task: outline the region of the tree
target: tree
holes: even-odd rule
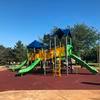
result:
[[[27,49],[26,48],[21,41],[18,41],[15,46],[14,49],[14,54],[15,52],[14,56],[15,54],[15,60],[16,62],[20,62],[24,60],[25,58],[26,60],[27,54]]]
[[[80,52],[82,58],[86,60],[90,60],[89,59],[91,60],[96,58],[92,52],[96,46],[97,45],[97,41],[100,41],[100,39],[99,34],[95,28],[87,26],[88,25],[82,24],[75,24],[77,25],[73,25],[75,26],[71,28],[72,35],[72,39],[74,47],[74,51],[75,53]],[[89,56],[92,55],[92,57]]]
[[[10,63],[15,61],[15,60],[14,56],[15,58],[14,51],[12,48],[7,48],[6,47],[4,56],[5,60],[6,65],[7,64],[12,64]]]
[[[73,44],[76,51],[81,50],[85,50],[96,46],[96,43],[98,39],[98,35],[97,30],[92,27],[88,27],[87,25],[83,24],[75,24],[77,25],[73,25],[75,26],[71,28],[72,34]]]
[[[2,45],[0,45],[0,65],[11,64],[11,62],[20,62],[24,60],[25,58],[26,60],[27,55],[27,51],[26,46],[23,45],[21,41],[18,41],[15,46],[14,48],[7,48]]]
[[[13,56],[14,52],[13,54],[13,49],[9,48],[7,48],[1,45],[0,48],[0,56],[1,54],[0,59],[0,63],[1,65],[6,64],[11,64],[9,63],[14,61],[14,54]]]
[[[5,64],[5,50],[6,48],[2,45],[0,45],[0,64],[2,64],[0,65]]]

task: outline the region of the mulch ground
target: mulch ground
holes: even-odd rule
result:
[[[90,73],[85,69],[78,69],[80,70],[79,72],[81,73],[75,74],[70,74],[68,75],[64,74],[63,73],[61,77],[55,77],[51,74],[47,74],[45,77],[43,74],[36,73],[38,74],[34,73],[31,73],[30,75],[30,73],[20,77],[15,77],[16,72],[12,72],[8,70],[1,71],[0,74],[0,93],[1,91],[18,90],[70,90],[68,89],[73,90],[93,90],[95,89],[100,90],[100,74],[94,75]]]

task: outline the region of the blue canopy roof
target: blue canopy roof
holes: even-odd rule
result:
[[[64,34],[65,35],[71,36],[70,29],[63,29],[61,30]]]
[[[39,49],[43,48],[43,43],[37,42],[39,41],[35,40],[26,47],[29,48],[33,49],[34,48]]]
[[[54,35],[57,35],[60,40],[63,36],[67,36],[71,37],[71,34],[69,29],[62,29],[58,28],[58,29],[55,33]]]

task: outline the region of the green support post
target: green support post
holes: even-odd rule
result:
[[[54,73],[55,75],[56,67],[56,35],[54,38],[54,47],[55,45],[54,49],[55,47],[54,53],[54,58],[55,56],[54,60],[55,59],[54,69]]]
[[[66,45],[65,50],[66,54],[65,52],[66,62],[66,73],[68,76],[68,60],[67,47],[67,35],[66,38]]]

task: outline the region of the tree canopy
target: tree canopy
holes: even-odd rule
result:
[[[20,62],[24,60],[26,58],[27,52],[26,48],[22,43],[21,41],[18,41],[15,46],[14,49],[15,56],[16,60],[15,58],[16,62]]]
[[[0,46],[0,56],[1,54],[0,59],[0,63],[1,65],[6,64],[10,64],[12,62],[20,62],[25,59],[26,59],[27,52],[26,45],[25,47],[21,41],[18,41],[15,46],[14,48],[7,48],[1,45]]]
[[[72,38],[74,47],[76,51],[81,50],[85,50],[95,47],[97,43],[97,39],[98,40],[100,41],[99,39],[100,39],[98,36],[99,34],[95,28],[87,26],[88,25],[82,24],[75,24],[77,25],[73,25],[75,26],[71,28],[72,34]]]

